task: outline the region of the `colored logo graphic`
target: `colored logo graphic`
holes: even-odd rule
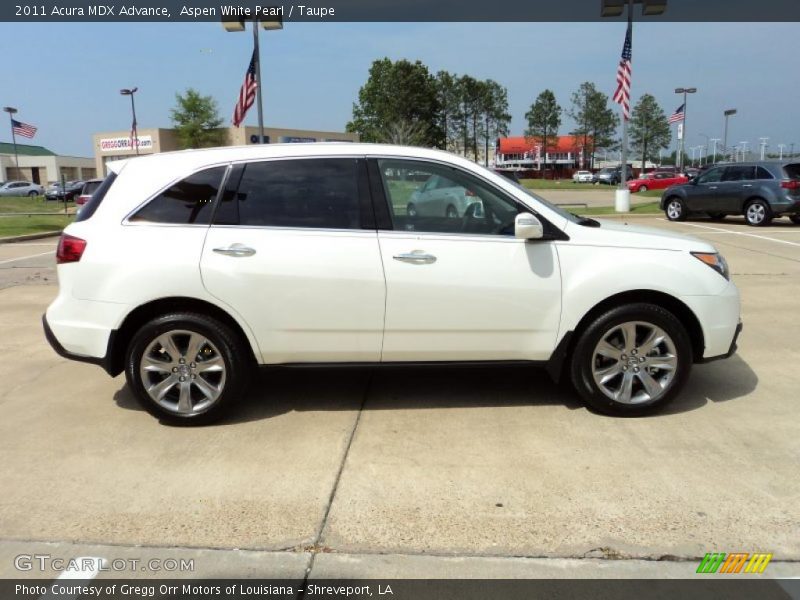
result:
[[[724,553],[707,553],[702,560],[695,573],[710,574],[737,574],[741,573],[756,574],[763,573],[773,556],[773,553],[732,553],[728,554]]]

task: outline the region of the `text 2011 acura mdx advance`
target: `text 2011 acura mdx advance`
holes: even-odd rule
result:
[[[732,355],[740,328],[739,296],[723,258],[705,241],[649,229],[576,217],[534,196],[511,181],[462,158],[438,151],[392,146],[349,144],[295,144],[184,151],[109,163],[110,174],[62,236],[57,251],[59,295],[45,313],[44,328],[51,345],[63,356],[102,365],[112,376],[125,371],[129,385],[146,409],[170,423],[206,423],[218,418],[240,397],[255,365],[518,362],[545,365],[555,379],[567,374],[584,401],[599,412],[636,416],[663,406],[678,393],[694,363]],[[443,195],[439,211],[407,213],[410,198],[431,180],[442,180],[472,202],[464,211],[453,211]]]

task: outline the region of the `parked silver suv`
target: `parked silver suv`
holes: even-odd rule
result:
[[[693,213],[705,213],[715,219],[722,220],[726,215],[742,214],[750,226],[764,226],[769,224],[773,218],[786,215],[796,224],[800,224],[800,161],[790,161],[761,161],[718,165],[704,172],[688,183],[670,187],[663,193],[660,206],[670,221],[682,221]]]

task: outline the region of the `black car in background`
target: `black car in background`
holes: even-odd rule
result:
[[[72,201],[81,193],[85,181],[67,181],[64,188],[60,182],[54,183],[48,187],[45,193],[46,199],[51,201],[55,200],[60,201]]]
[[[715,219],[722,219],[727,215],[743,215],[749,226],[767,226],[775,217],[788,216],[796,224],[800,224],[800,163],[796,160],[733,163],[715,166],[700,174],[688,183],[670,187],[664,191],[659,205],[670,221],[683,221],[694,213],[705,213]]]

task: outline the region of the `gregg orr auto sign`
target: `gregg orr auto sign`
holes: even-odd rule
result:
[[[134,140],[129,137],[119,137],[115,138],[105,138],[100,140],[99,143],[101,152],[111,152],[133,150],[135,149]],[[153,146],[152,137],[148,135],[138,136],[138,145],[139,149],[152,149]]]

